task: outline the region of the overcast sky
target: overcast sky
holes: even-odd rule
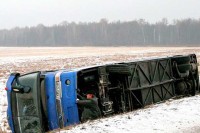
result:
[[[98,21],[102,18],[106,18],[110,21],[114,21],[118,20],[125,21],[138,19],[142,18],[152,23],[160,20],[163,18],[167,18],[172,21],[174,19],[193,18],[200,19],[200,0],[0,0],[0,29],[8,28],[9,29],[18,26],[22,27],[27,26],[34,26],[41,23],[45,25],[49,25],[58,24],[64,21],[72,22],[73,21],[77,22],[81,21],[83,22]]]

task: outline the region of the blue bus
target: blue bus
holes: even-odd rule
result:
[[[80,123],[89,120],[97,119],[101,117],[131,111],[135,109],[144,107],[144,106],[166,100],[180,95],[185,96],[192,96],[199,92],[199,80],[197,59],[195,54],[188,55],[182,55],[144,60],[126,62],[122,62],[88,67],[68,70],[68,69],[48,71],[38,71],[21,75],[20,73],[12,73],[9,78],[6,85],[8,104],[7,116],[9,125],[13,133],[37,132],[37,133],[49,131]]]

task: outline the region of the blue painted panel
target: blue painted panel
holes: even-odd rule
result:
[[[60,77],[62,90],[62,105],[64,113],[64,126],[66,126],[79,123],[78,109],[76,101],[77,96],[76,92],[77,84],[76,78],[77,80],[77,73],[75,72],[63,72]],[[66,83],[67,80],[71,83],[67,85]]]
[[[11,96],[12,86],[11,88],[12,84],[12,83],[15,78],[15,76],[13,75],[11,75],[8,80],[6,85],[7,91],[8,106],[7,110],[8,122],[11,129],[13,133],[14,133],[14,126],[12,114],[11,105]]]
[[[50,129],[51,130],[59,128],[58,115],[57,116],[56,103],[56,99],[55,84],[55,73],[52,72],[50,73],[45,74],[45,85],[47,100],[47,107],[48,121],[48,125]]]

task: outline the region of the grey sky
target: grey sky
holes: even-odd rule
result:
[[[200,19],[200,0],[1,0],[0,9],[0,29],[7,28],[12,28],[18,26],[22,27],[27,26],[34,26],[42,22],[45,25],[51,25],[61,23],[62,21],[66,21],[70,22],[73,21],[78,22],[80,21],[85,22],[94,21],[98,21],[102,18],[106,18],[110,21],[114,21],[119,20],[124,21],[138,19],[143,18],[150,22],[154,22],[162,19],[163,18],[168,18],[169,20],[178,19],[189,18],[193,18]]]

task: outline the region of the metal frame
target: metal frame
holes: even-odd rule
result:
[[[130,64],[130,66],[132,69],[132,73],[129,79],[128,84],[129,88],[128,89],[128,93],[130,93],[128,97],[128,103],[131,103],[132,100],[136,101],[142,108],[146,105],[160,101],[166,100],[170,98],[175,96],[175,90],[174,83],[175,79],[173,78],[172,71],[171,62],[171,58],[164,58],[162,59],[157,59],[146,61],[135,62]],[[131,110],[135,107],[129,107]]]

